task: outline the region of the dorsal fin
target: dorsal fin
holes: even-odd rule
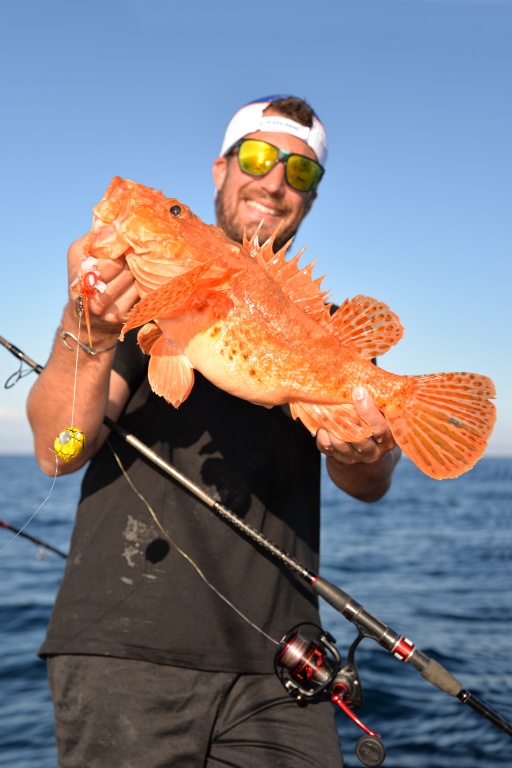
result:
[[[385,303],[366,296],[358,295],[351,299],[346,299],[343,303],[329,319],[330,330],[342,344],[355,350],[365,358],[370,359],[384,354],[401,339],[404,330],[397,315],[391,311]]]
[[[249,241],[244,232],[244,244],[248,249],[250,254],[275,282],[291,301],[316,320],[324,325],[329,324],[329,304],[325,303],[329,300],[329,293],[319,288],[324,276],[313,280],[312,273],[316,260],[302,269],[299,269],[298,263],[306,248],[302,248],[289,262],[285,257],[287,251],[291,244],[291,239],[278,251],[274,254],[273,245],[280,226],[263,245],[259,246],[258,235],[259,227]]]
[[[261,224],[249,241],[244,233],[244,244],[248,249],[250,254],[275,282],[289,299],[301,308],[310,316],[328,329],[345,346],[352,348],[365,358],[370,359],[382,355],[398,342],[403,334],[403,328],[397,315],[391,311],[386,304],[370,297],[359,295],[343,303],[334,314],[330,314],[329,292],[320,290],[323,277],[312,279],[312,273],[316,260],[300,270],[298,263],[306,248],[301,249],[293,258],[287,261],[285,257],[292,240],[288,241],[280,250],[274,253],[273,246],[279,227],[263,245],[259,246],[258,235]]]

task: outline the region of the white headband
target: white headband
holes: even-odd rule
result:
[[[220,153],[222,157],[238,140],[251,133],[259,131],[288,133],[304,141],[315,153],[320,164],[324,166],[328,149],[326,133],[322,124],[318,118],[314,115],[311,129],[285,116],[279,115],[264,116],[263,111],[273,102],[269,100],[249,104],[240,109],[231,120],[226,131]]]

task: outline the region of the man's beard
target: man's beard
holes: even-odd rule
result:
[[[223,191],[221,188],[217,193],[215,204],[217,226],[220,227],[229,238],[239,243],[243,243],[244,226],[237,220],[230,216],[226,208]],[[274,253],[276,252],[288,242],[296,233],[303,216],[301,216],[298,222],[291,222],[286,229],[281,226],[276,235],[273,246]],[[260,244],[263,244],[268,238],[274,234],[276,227],[271,228],[264,223],[259,232],[258,237]],[[245,233],[248,238],[252,237],[259,225],[255,224],[250,228],[246,229]]]

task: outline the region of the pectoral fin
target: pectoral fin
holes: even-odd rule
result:
[[[127,318],[120,337],[121,341],[128,331],[152,320],[173,318],[187,311],[197,308],[210,294],[228,287],[230,280],[242,270],[237,267],[228,267],[225,263],[216,259],[212,259],[207,262],[185,272],[159,287],[143,298],[132,309]]]
[[[138,302],[129,314],[121,334],[121,341],[128,331],[152,320],[159,318],[169,318],[174,317],[191,308],[196,293],[203,277],[212,264],[208,262],[188,271],[156,289]]]

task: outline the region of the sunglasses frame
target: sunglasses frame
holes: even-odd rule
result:
[[[309,193],[315,190],[323,176],[325,169],[315,160],[299,153],[286,151],[279,148],[269,142],[259,139],[244,137],[240,139],[226,152],[226,156],[233,154],[236,150],[239,166],[241,171],[254,178],[262,178],[268,174],[279,162],[283,162],[285,169],[285,179],[288,185],[295,191]],[[241,145],[248,141],[252,141],[264,144],[276,150],[278,154],[276,160],[268,170],[263,173],[259,174],[252,173],[243,169],[240,164],[239,152]],[[299,189],[291,184],[288,178],[288,171],[287,164],[290,157],[293,156],[307,160],[312,163],[320,169],[320,174],[318,178],[310,188],[306,190]]]

